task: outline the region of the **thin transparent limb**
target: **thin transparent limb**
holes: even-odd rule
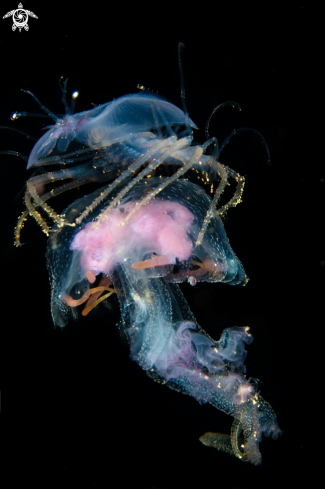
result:
[[[145,205],[161,191],[188,171],[192,166],[198,162],[203,153],[203,149],[198,146],[195,151],[194,155],[192,157],[189,162],[182,167],[173,175],[169,178],[164,180],[158,187],[151,192],[144,198],[141,201],[137,202],[135,207],[131,210],[123,221],[121,221],[120,225],[124,225],[131,217],[134,213],[138,211],[141,207]]]
[[[27,183],[27,188],[25,198],[26,205],[29,211],[30,215],[32,215],[41,227],[43,231],[47,234],[49,229],[41,215],[34,208],[41,207],[58,226],[61,227],[66,224],[72,225],[76,225],[71,223],[66,223],[64,219],[58,214],[54,210],[54,209],[47,204],[45,202],[38,194],[36,190],[36,186],[29,180]],[[33,206],[31,199],[33,199],[35,203]],[[31,206],[33,209],[32,211]]]
[[[227,178],[227,173],[224,166],[220,163],[216,161],[215,164],[218,170],[221,179],[219,184],[217,188],[213,199],[203,222],[202,227],[197,238],[196,245],[197,246],[201,244],[208,226],[213,216],[216,212],[217,205],[222,194],[223,193],[228,181]]]
[[[28,90],[21,89],[21,91],[26,93],[32,96],[32,97],[38,104],[45,113],[49,116],[56,122],[57,122],[61,119],[58,117],[43,105],[39,100],[33,93]]]
[[[28,210],[25,210],[18,219],[17,223],[14,230],[14,246],[18,247],[22,246],[20,239],[21,231],[27,219],[29,214]]]
[[[16,151],[8,150],[4,150],[6,151],[0,151],[0,154],[4,154],[13,155],[19,157],[25,161],[26,163],[27,161],[29,159],[20,153]]]
[[[166,140],[160,141],[154,145],[147,151],[137,160],[132,164],[117,178],[103,191],[99,197],[95,199],[93,203],[80,215],[76,221],[77,225],[81,223],[83,219],[87,217],[110,193],[128,177],[133,173],[137,171],[146,161],[156,153],[166,148],[168,148],[177,140],[175,136],[171,137]],[[135,184],[133,179],[125,189],[125,190],[120,192],[116,198],[114,199],[113,203],[119,201]],[[148,167],[144,170],[147,174],[153,169]],[[116,204],[116,203],[108,209],[111,210]],[[143,171],[141,175],[141,179],[143,175]],[[159,160],[155,160],[156,162]]]
[[[230,200],[230,201],[223,206],[218,210],[219,215],[223,215],[227,212],[229,208],[237,206],[242,200],[242,196],[244,188],[245,182],[245,178],[227,167],[225,167],[227,174],[237,181],[237,185],[236,190],[233,197]]]
[[[163,152],[162,152],[161,156],[152,162],[138,175],[117,195],[109,206],[98,216],[97,221],[97,225],[106,218],[111,209],[118,205],[123,197],[144,177],[148,174],[153,170],[154,170],[175,152],[191,144],[192,138],[188,136],[175,142],[174,144],[168,145],[167,149]],[[177,177],[167,180],[170,182],[177,178],[181,174],[185,173],[192,164],[189,167],[179,173],[180,170],[173,176],[178,175]],[[127,218],[123,223],[127,221],[130,216],[139,208],[144,204],[141,200],[141,205],[137,207],[134,211],[131,211]],[[156,193],[160,192],[164,187],[160,188],[159,186]],[[202,150],[200,147],[200,155],[202,154]],[[144,203],[146,203],[153,197],[151,197]],[[167,141],[175,138],[169,138]],[[184,169],[187,165],[181,168]],[[195,164],[198,158],[193,164]]]
[[[29,213],[37,220],[46,234],[49,232],[49,227],[39,213],[35,214],[32,210],[40,206],[45,212],[52,207],[46,206],[45,201],[69,190],[89,183],[89,178],[94,178],[95,174],[100,174],[100,180],[104,179],[103,174],[107,173],[106,179],[109,179],[109,172],[104,172],[101,168],[86,165],[72,169],[65,169],[54,172],[48,172],[44,175],[30,178],[29,182],[30,186],[28,195],[29,210],[25,211],[19,218],[14,232],[15,240],[15,246],[20,246],[20,239],[21,231],[27,218]],[[66,183],[40,196],[38,195],[37,190],[38,187],[43,186],[51,182],[55,182],[59,180],[63,180],[69,178],[74,178],[72,182]],[[64,224],[70,224],[64,221],[64,216],[59,216],[58,222],[62,225]],[[36,200],[33,203],[30,199],[35,197],[36,194]],[[52,218],[54,212],[52,208],[52,212],[49,214]],[[33,191],[30,192],[30,187]],[[78,177],[84,177],[79,179]]]
[[[89,177],[93,177],[100,172],[102,178],[102,169],[87,165],[71,169],[65,169],[54,172],[50,172],[36,177],[32,177],[27,183],[27,192],[34,201],[34,208],[40,207],[48,214],[51,219],[61,227],[65,225],[75,226],[75,223],[69,223],[65,221],[63,217],[57,214],[45,201],[68,190],[84,184],[88,182]],[[44,196],[39,196],[37,189],[44,186],[49,183],[67,179],[69,178],[74,179],[74,182],[66,184],[62,186],[52,190]],[[36,221],[40,224],[40,220],[45,222],[38,212]]]
[[[27,201],[29,206],[27,210],[22,213],[17,222],[14,232],[15,241],[14,242],[15,246],[19,247],[21,245],[20,240],[21,231],[26,221],[29,214],[36,219],[36,220],[41,226],[43,230],[47,235],[50,230],[49,226],[45,222],[41,215],[37,212],[37,220],[36,218],[36,214],[34,213],[39,205],[35,201],[35,203],[32,202],[30,193],[24,196]],[[42,203],[40,205],[44,210],[44,204],[47,200],[63,193],[74,188],[81,186],[90,182],[87,178],[82,180],[75,180],[71,182],[64,184],[59,187],[48,192],[42,196],[38,196]],[[68,222],[64,221],[65,225]],[[62,217],[60,222],[62,223]]]
[[[5,129],[16,132],[17,133],[21,134],[27,138],[32,140],[37,141],[37,138],[35,138],[24,132],[15,128],[14,128],[7,126],[0,126],[0,129]]]
[[[180,42],[178,45],[178,55],[179,69],[181,81],[181,96],[182,108],[185,116],[186,126],[187,131],[188,135],[192,135],[193,133],[190,123],[185,98],[185,89],[184,76],[182,62],[181,56],[182,52],[185,48],[184,44]]]
[[[61,185],[61,186],[51,190],[51,191],[47,193],[42,196],[42,200],[45,201],[49,199],[50,198],[54,197],[74,188],[81,186],[90,182],[86,179],[83,180],[75,180],[71,182]]]
[[[210,165],[216,168],[221,179],[221,180],[216,190],[215,194],[205,218],[201,229],[197,239],[196,244],[197,245],[201,244],[205,233],[209,223],[212,217],[215,212],[218,202],[224,190],[227,183],[227,175],[224,169],[223,165],[216,160],[215,155],[210,157]],[[204,151],[213,143],[217,151],[218,146],[218,142],[216,138],[213,137],[207,141],[203,146]]]
[[[74,188],[81,186],[88,183],[88,180],[80,180],[76,181],[70,182],[54,189],[49,192],[43,195],[41,198],[44,202],[49,199]],[[21,246],[20,237],[22,229],[29,215],[29,211],[25,210],[19,218],[15,227],[14,234],[15,239],[13,244],[17,247]],[[34,209],[38,208],[35,204]]]
[[[63,85],[62,83],[63,75],[59,80],[59,84],[62,94],[62,102],[65,108],[66,115],[70,114],[70,109],[66,101],[66,96],[67,90],[66,90],[68,79],[67,77],[63,82]]]
[[[18,118],[25,117],[47,118],[53,118],[49,116],[49,115],[41,113],[34,113],[23,111],[21,112],[13,112],[10,117],[12,121],[13,120],[17,120]]]

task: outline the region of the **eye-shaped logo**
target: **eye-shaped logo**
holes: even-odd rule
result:
[[[6,13],[3,17],[3,19],[7,18],[11,16],[12,16],[13,21],[12,30],[14,31],[18,28],[20,32],[23,27],[27,32],[29,29],[28,22],[28,18],[29,16],[37,19],[39,18],[32,12],[28,10],[23,9],[23,5],[19,2],[18,8],[9,12]]]

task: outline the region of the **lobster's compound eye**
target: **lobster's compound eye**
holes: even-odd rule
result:
[[[72,93],[72,98],[75,99],[79,96],[79,92],[77,91],[76,91]]]

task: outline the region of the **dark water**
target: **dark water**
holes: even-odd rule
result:
[[[222,141],[234,127],[251,126],[262,132],[269,145],[273,165],[268,166],[261,147],[252,135],[235,137],[220,160],[247,177],[242,205],[230,211],[224,224],[231,244],[251,280],[245,288],[219,284],[184,285],[182,289],[199,324],[217,340],[225,327],[249,325],[255,342],[248,347],[247,375],[260,379],[261,394],[275,409],[283,435],[278,441],[264,440],[261,445],[263,463],[258,468],[199,444],[198,438],[206,431],[230,432],[231,419],[209,406],[200,406],[195,400],[154,383],[129,357],[128,346],[119,339],[115,325],[119,320],[118,302],[113,300],[111,314],[90,316],[79,323],[72,323],[63,331],[53,329],[50,313],[50,292],[45,262],[46,238],[31,218],[22,234],[23,248],[13,248],[13,227],[23,208],[23,194],[17,196],[29,174],[21,160],[1,155],[1,211],[2,299],[0,388],[1,392],[1,459],[5,470],[22,470],[37,487],[55,479],[83,482],[88,487],[185,488],[222,486],[231,489],[238,488],[299,485],[302,475],[316,476],[318,470],[316,437],[321,433],[322,370],[318,366],[321,350],[324,264],[323,228],[324,190],[324,164],[312,155],[319,139],[315,113],[306,111],[320,99],[318,87],[317,29],[310,31],[317,15],[300,5],[280,12],[273,7],[261,7],[259,11],[233,11],[232,6],[203,12],[191,11],[178,18],[172,11],[165,21],[151,11],[151,20],[144,22],[142,6],[134,6],[134,12],[118,11],[116,6],[70,11],[62,1],[48,7],[27,2],[24,6],[40,17],[29,21],[29,32],[12,32],[10,18],[1,21],[0,125],[11,125],[10,114],[13,110],[39,111],[33,100],[19,89],[30,89],[53,113],[62,111],[58,81],[60,75],[69,76],[68,92],[78,88],[77,112],[136,90],[137,83],[149,87],[180,107],[180,85],[177,58],[178,41],[185,43],[184,66],[186,97],[189,113],[200,129],[196,140],[204,142],[204,125],[213,107],[224,101],[235,100],[242,105],[242,114],[221,113],[211,126],[210,133]],[[0,131],[0,150],[9,149],[28,155],[33,144],[23,137],[5,130]],[[23,118],[14,126],[38,138],[47,120]],[[2,6],[4,12],[18,7],[9,2]]]

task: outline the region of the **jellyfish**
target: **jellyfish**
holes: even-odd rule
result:
[[[47,253],[48,269],[51,277],[52,317],[57,326],[64,326],[77,308],[82,308],[82,314],[86,315],[106,296],[117,293],[122,316],[121,333],[128,339],[131,357],[156,381],[178,391],[192,396],[201,403],[209,402],[218,409],[235,418],[231,436],[207,433],[201,437],[202,443],[233,454],[254,464],[260,463],[261,457],[258,447],[262,434],[276,436],[279,431],[274,411],[256,390],[255,384],[246,379],[244,361],[246,356],[245,345],[252,342],[248,327],[233,327],[224,331],[219,341],[215,341],[197,324],[178,285],[189,277],[195,277],[195,281],[222,282],[233,285],[245,283],[246,276],[242,265],[230,246],[222,221],[217,213],[211,218],[202,242],[196,243],[212,200],[201,187],[182,178],[169,184],[153,199],[136,211],[138,202],[155,191],[165,180],[158,177],[140,181],[102,221],[95,220],[112,201],[107,197],[89,216],[86,225],[75,228],[57,226],[49,239]],[[96,197],[100,190],[73,203],[65,212],[65,218],[72,222]],[[244,445],[238,441],[243,433]]]
[[[210,337],[195,320],[178,284],[184,282],[220,282],[232,285],[245,284],[248,280],[243,267],[230,245],[221,218],[226,211],[240,202],[244,186],[244,178],[217,160],[221,151],[235,133],[234,131],[219,149],[216,138],[208,138],[204,144],[193,145],[193,130],[196,126],[187,113],[156,94],[143,90],[77,114],[65,102],[66,84],[63,84],[63,98],[66,108],[65,116],[55,116],[31,94],[55,123],[36,143],[28,159],[28,168],[45,168],[42,173],[31,177],[26,184],[25,201],[26,209],[18,220],[15,232],[15,243],[19,246],[21,231],[28,215],[34,218],[49,237],[46,256],[51,285],[51,310],[54,326],[65,327],[70,317],[88,314],[102,302],[109,301],[112,294],[117,295],[121,311],[120,333],[129,341],[131,359],[137,362],[154,380],[195,398],[201,403],[208,403],[234,418],[231,435],[207,432],[199,439],[204,445],[211,446],[257,465],[262,461],[259,446],[262,435],[276,437],[280,432],[274,411],[258,392],[255,384],[245,377],[246,345],[253,341],[248,327],[233,327],[225,330],[218,341]],[[48,204],[49,200],[71,189],[89,184],[96,183],[99,188],[72,202],[60,215]],[[227,204],[218,205],[229,179],[235,180],[235,191]],[[191,181],[198,176],[212,191],[211,198],[203,186]],[[47,165],[60,167],[46,172]]]

